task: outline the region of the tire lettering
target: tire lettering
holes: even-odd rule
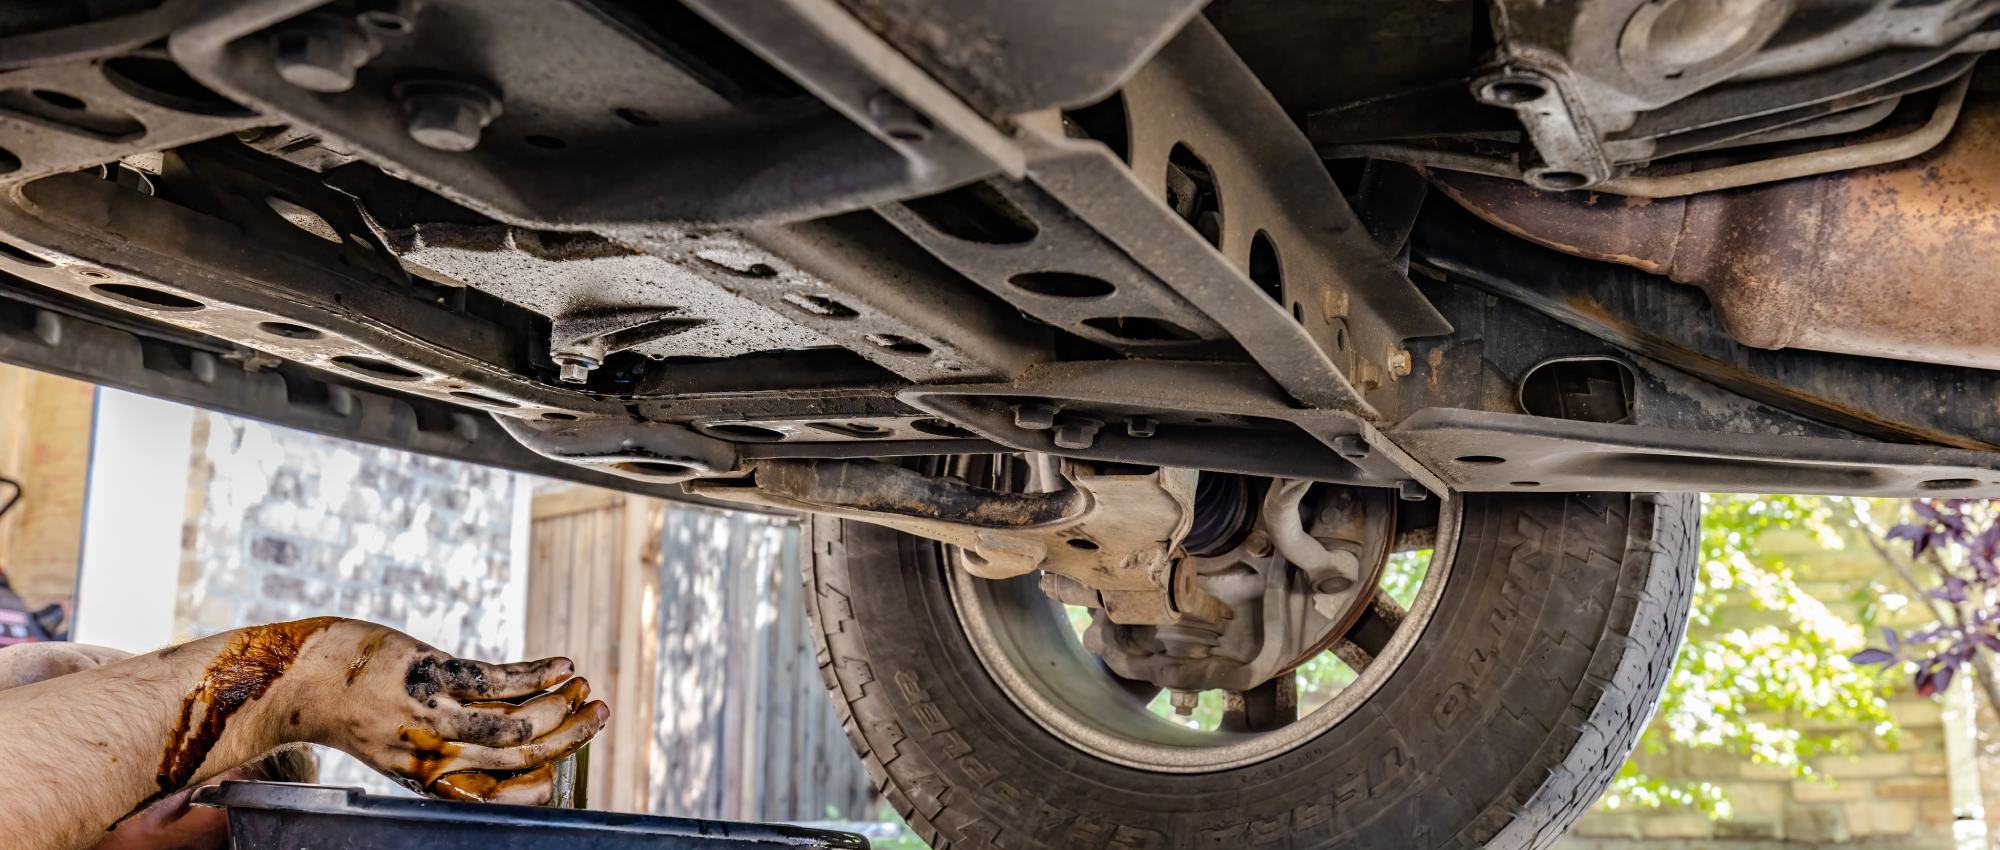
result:
[[[923,702],[913,705],[912,709],[921,727],[927,732],[935,736],[949,730],[951,725],[934,703]]]
[[[1166,836],[1162,833],[1153,830],[1123,826],[1117,826],[1113,833],[1111,842],[1106,850],[1156,850],[1167,846]]]

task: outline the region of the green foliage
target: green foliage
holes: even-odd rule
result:
[[[1760,550],[1757,538],[1766,531],[1783,528],[1807,530],[1827,549],[1843,549],[1857,531],[1851,501],[1832,497],[1705,495],[1701,553],[1688,639],[1679,654],[1651,729],[1642,742],[1641,754],[1664,752],[1669,746],[1720,751],[1760,764],[1779,766],[1800,777],[1813,777],[1813,757],[1848,750],[1841,735],[1807,730],[1837,726],[1868,727],[1893,745],[1896,732],[1884,698],[1888,691],[1872,671],[1851,664],[1847,657],[1865,645],[1865,623],[1850,622],[1800,587],[1787,563]],[[1722,819],[1730,814],[1723,790],[1709,783],[1667,781],[1644,773],[1640,754],[1624,766],[1601,802],[1609,808],[1688,806]],[[1717,622],[1722,607],[1745,605],[1764,616],[1765,622],[1747,627],[1724,627]]]

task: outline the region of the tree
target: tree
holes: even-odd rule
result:
[[[1663,752],[1670,746],[1726,752],[1754,763],[1779,766],[1800,777],[1814,777],[1813,757],[1848,750],[1841,735],[1801,730],[1808,720],[1860,726],[1893,741],[1895,732],[1886,701],[1887,687],[1847,658],[1864,644],[1864,627],[1839,615],[1798,584],[1789,565],[1759,548],[1759,535],[1776,528],[1805,528],[1829,548],[1843,548],[1851,537],[1862,535],[1854,501],[1829,497],[1705,495],[1703,501],[1702,545],[1687,640],[1681,649],[1653,724],[1602,800],[1608,808],[1693,806],[1715,817],[1728,817],[1730,809],[1723,789],[1706,782],[1678,782],[1644,773],[1641,754]],[[1724,608],[1739,602],[1766,616],[1766,623],[1731,627],[1717,617]]]
[[[1992,655],[2000,650],[2000,564],[1996,564],[1996,550],[2000,550],[2000,504],[1990,500],[1924,499],[1909,501],[1903,520],[1881,535],[1884,540],[1908,542],[1909,556],[1901,558],[1881,542],[1872,540],[1909,591],[1929,607],[1934,621],[1901,635],[1888,628],[1882,629],[1885,646],[1868,648],[1852,656],[1855,663],[1907,668],[1917,693],[1926,697],[1944,691],[1959,671],[1968,669],[1992,706],[2000,709],[2000,685],[1994,678]]]

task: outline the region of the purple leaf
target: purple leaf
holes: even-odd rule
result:
[[[1917,695],[1921,697],[1930,697],[1936,692],[1933,669],[1928,666],[1921,666],[1914,675],[1913,682]]]
[[[1886,626],[1881,628],[1889,652],[1894,653],[1898,651],[1900,647],[1900,643],[1897,633],[1892,629]]]
[[[1933,681],[1933,692],[1944,690],[1948,687],[1955,673],[1957,665],[1953,664],[1939,668]],[[1931,694],[1923,694],[1928,697]]]
[[[1956,576],[1948,576],[1939,587],[1930,591],[1929,595],[1938,599],[1956,604],[1963,604],[1966,600],[1965,590],[1968,584],[1965,580]]]
[[[1868,648],[1856,653],[1850,658],[1851,662],[1857,665],[1886,665],[1895,661],[1895,657],[1891,652],[1875,648]]]
[[[1900,539],[1905,540],[1915,540],[1927,534],[1930,529],[1926,526],[1905,523],[1893,526],[1885,535],[1887,539],[1894,540]]]

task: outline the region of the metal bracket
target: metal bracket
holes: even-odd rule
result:
[[[727,481],[691,481],[690,492],[716,499],[774,508],[793,509],[873,523],[960,547],[965,570],[983,579],[1008,579],[1038,570],[1073,581],[1094,592],[1097,605],[1116,623],[1166,625],[1190,619],[1217,624],[1231,617],[1228,607],[1196,585],[1192,570],[1182,570],[1179,546],[1191,526],[1197,472],[1190,469],[1162,468],[1146,474],[1107,473],[1082,464],[1066,464],[1060,473],[1069,486],[1047,493],[1005,493],[872,461],[757,460],[749,484]]]

